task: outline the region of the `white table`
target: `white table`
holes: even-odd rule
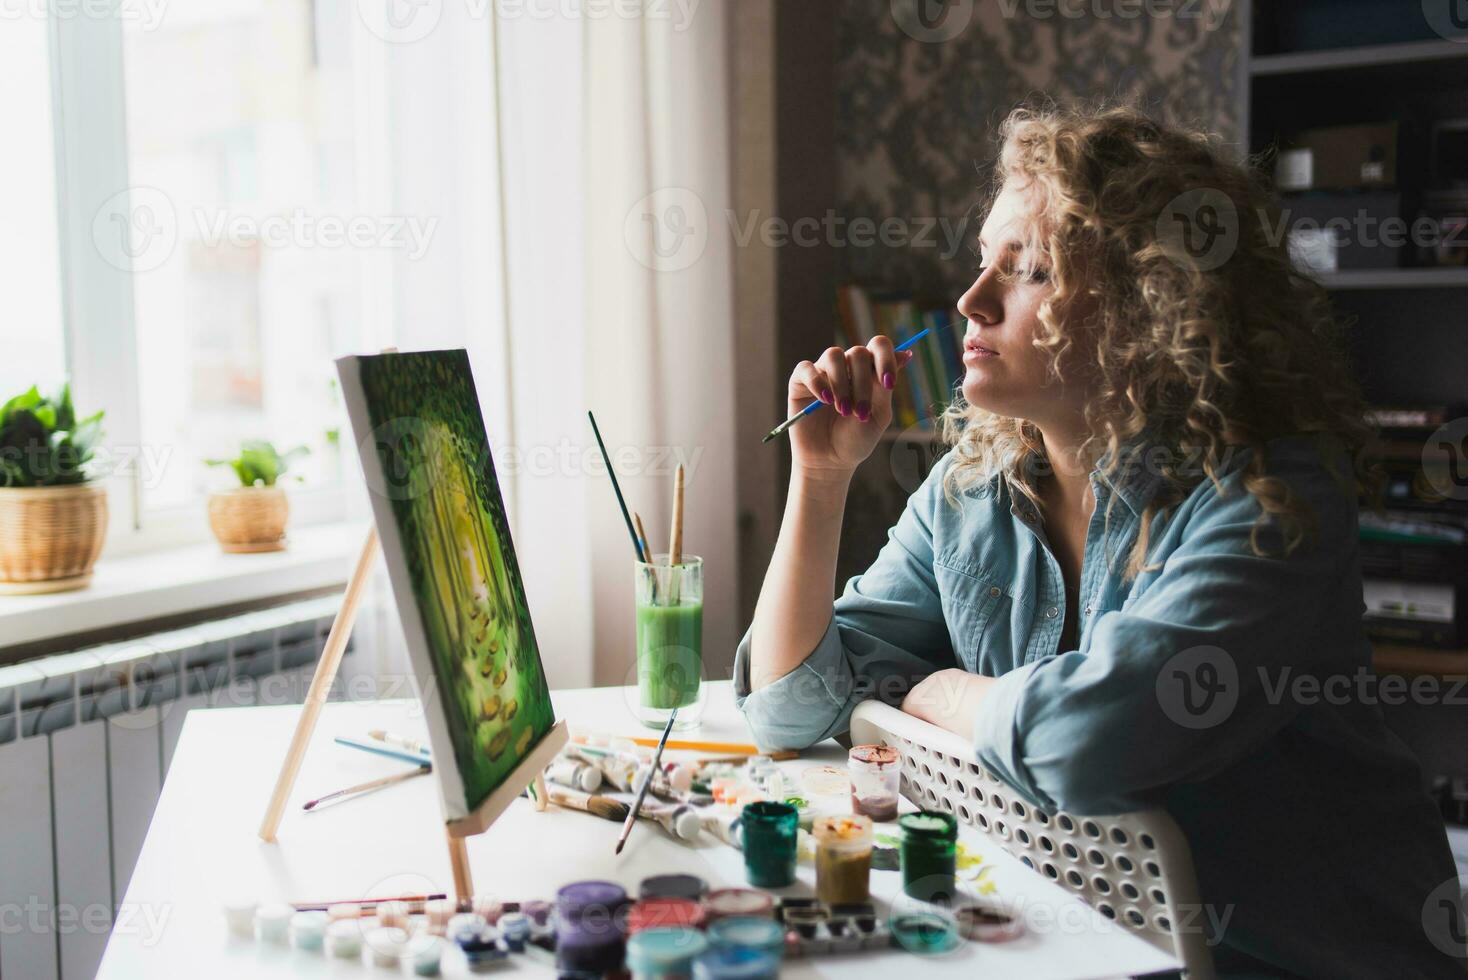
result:
[[[433,777],[413,779],[317,812],[301,812],[302,802],[338,788],[402,769],[402,763],[333,745],[334,735],[361,736],[373,726],[420,736],[425,729],[415,701],[329,704],[322,716],[275,845],[262,843],[255,834],[300,708],[260,707],[193,711],[189,716],[98,975],[106,980],[200,977],[210,980],[264,976],[380,977],[392,974],[355,963],[227,938],[220,908],[229,897],[298,901],[453,891]],[[894,970],[921,970],[924,976],[1075,978],[1137,974],[1176,968],[1176,961],[1103,917],[969,827],[962,838],[989,863],[999,899],[1022,913],[1029,927],[1026,936],[1005,945],[964,944],[953,953],[921,959],[899,950],[786,961],[787,976],[891,977]],[[676,843],[654,824],[640,821],[621,857],[612,854],[619,825],[570,810],[536,813],[527,800],[519,800],[487,833],[467,843],[477,891],[504,899],[550,898],[567,881],[596,878],[617,880],[635,894],[637,882],[653,873],[692,872],[715,886],[744,884],[742,853],[707,837],[695,846]],[[628,707],[635,690],[607,688],[554,692],[556,712],[577,732],[644,734]],[[711,688],[701,729],[679,737],[724,741],[750,740],[726,682]],[[809,765],[844,760],[843,750],[829,741],[785,765],[795,774]],[[881,900],[901,892],[898,872],[872,872],[872,892]],[[551,975],[549,969],[520,958],[500,973]],[[811,894],[814,869],[803,863],[792,893]]]

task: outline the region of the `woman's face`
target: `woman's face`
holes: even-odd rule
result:
[[[980,268],[978,277],[958,302],[958,310],[968,321],[964,342],[962,391],[969,404],[1003,416],[1029,420],[1044,429],[1047,422],[1075,419],[1084,405],[1084,393],[1078,385],[1068,385],[1049,374],[1049,353],[1033,345],[1041,330],[1039,308],[1052,292],[1049,258],[1029,247],[1030,230],[1034,227],[1035,208],[1024,185],[1008,184],[997,197],[980,233]]]

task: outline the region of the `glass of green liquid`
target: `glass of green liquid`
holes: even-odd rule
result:
[[[674,728],[680,730],[697,726],[705,699],[701,681],[702,663],[703,562],[700,557],[685,554],[678,565],[669,565],[667,555],[655,555],[653,563],[635,562],[636,600],[636,655],[639,694],[638,715],[643,724],[661,731],[674,708],[678,713]]]

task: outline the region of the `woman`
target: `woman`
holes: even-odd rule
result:
[[[1355,471],[1368,432],[1347,369],[1331,344],[1331,316],[1321,288],[1292,272],[1266,190],[1205,137],[1165,127],[1130,109],[1093,113],[1016,111],[1003,126],[995,195],[981,234],[978,276],[957,305],[966,322],[962,397],[942,418],[950,450],[911,499],[874,564],[831,603],[842,513],[851,477],[890,422],[893,381],[906,361],[884,337],[798,365],[788,384],[791,414],[817,399],[834,406],[791,429],[792,476],[783,525],[734,674],[741,707],[763,745],[797,748],[844,732],[857,702],[874,696],[974,741],[978,759],[1041,809],[1100,815],[1161,805],[1176,818],[1192,846],[1204,907],[1220,970],[1237,974],[1348,977],[1463,976],[1428,905],[1455,874],[1441,822],[1422,789],[1417,765],[1359,690],[1370,675],[1357,547]]]

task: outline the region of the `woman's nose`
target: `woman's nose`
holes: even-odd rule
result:
[[[1002,307],[998,299],[995,279],[992,268],[983,270],[957,302],[957,311],[970,321],[977,319],[987,323],[997,323],[1002,317]]]

